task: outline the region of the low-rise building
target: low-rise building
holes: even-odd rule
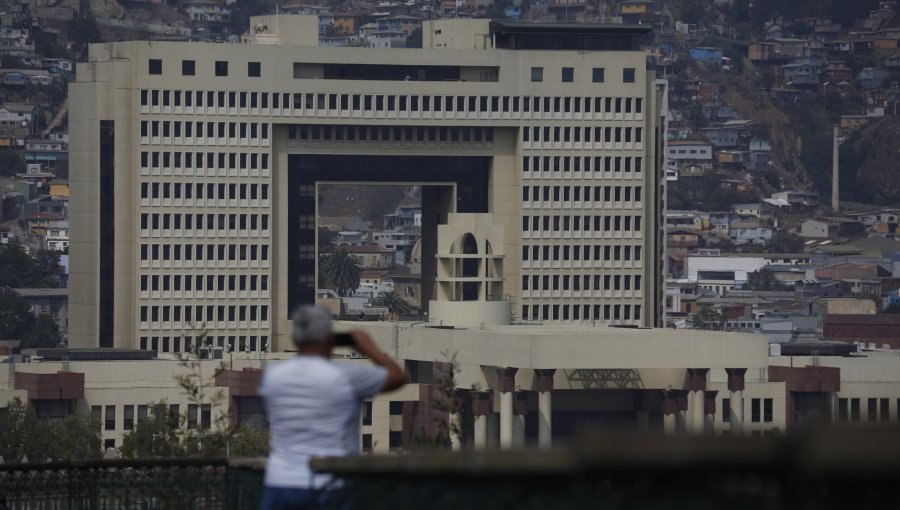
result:
[[[395,266],[396,258],[396,254],[395,250],[387,249],[377,245],[370,245],[366,244],[357,246],[343,246],[349,254],[355,257],[359,260],[361,269],[389,269]]]

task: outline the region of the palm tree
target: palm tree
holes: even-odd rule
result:
[[[358,288],[360,284],[360,272],[359,262],[357,258],[349,254],[347,250],[343,247],[339,247],[323,258],[322,263],[322,269],[333,284],[335,289],[340,296],[348,296]]]
[[[410,312],[409,305],[396,291],[393,290],[389,291],[383,291],[376,296],[373,305],[387,308],[390,313],[398,315],[404,315]]]

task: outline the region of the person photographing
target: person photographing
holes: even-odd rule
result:
[[[270,450],[265,473],[265,485],[261,510],[293,510],[313,507],[321,496],[320,490],[332,480],[330,475],[312,473],[308,463],[312,457],[353,455],[359,453],[359,426],[362,401],[380,392],[391,391],[406,384],[407,376],[399,364],[381,351],[364,331],[334,334],[331,316],[323,308],[307,305],[297,309],[292,316],[292,339],[299,355],[293,359],[272,365],[263,374],[259,392],[264,401],[271,429]],[[372,365],[331,361],[332,352],[337,343],[348,345],[369,359]]]

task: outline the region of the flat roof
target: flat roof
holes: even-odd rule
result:
[[[652,32],[652,26],[648,25],[628,24],[615,24],[611,23],[601,24],[543,23],[498,21],[494,20],[490,24],[492,32],[525,33],[590,33],[600,34],[605,33],[615,33],[646,34]]]

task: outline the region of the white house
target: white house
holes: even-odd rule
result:
[[[64,251],[68,249],[69,239],[69,221],[59,221],[49,224],[46,228],[46,235],[45,240],[47,249],[55,251]]]

